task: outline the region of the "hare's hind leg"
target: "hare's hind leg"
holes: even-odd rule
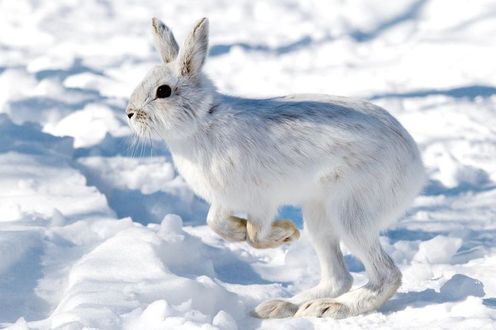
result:
[[[385,252],[380,245],[378,231],[373,222],[369,217],[368,210],[361,209],[355,201],[351,202],[341,210],[343,216],[339,221],[340,226],[339,230],[343,241],[350,251],[362,261],[370,281],[364,286],[348,292],[336,298],[321,298],[308,301],[300,306],[295,316],[308,316],[342,318],[374,311],[381,307],[396,291],[401,283],[401,273],[392,260]]]
[[[338,234],[333,222],[336,216],[327,212],[324,206],[320,203],[309,203],[303,206],[303,216],[305,224],[305,228],[316,251],[320,262],[321,275],[320,283],[315,287],[300,293],[288,300],[277,299],[264,302],[257,306],[254,312],[255,315],[261,318],[281,318],[290,317],[294,315],[298,309],[298,305],[310,300],[326,297],[326,298],[337,297],[350,289],[352,282],[352,278],[345,266],[342,253],[339,246]]]
[[[309,301],[301,305],[295,315],[298,316],[332,317],[337,319],[349,317],[374,311],[381,307],[396,291],[399,287],[401,283],[401,274],[388,255],[382,249],[379,244],[378,239],[377,241],[360,250],[363,254],[360,258],[364,261],[366,270],[369,277],[369,282],[365,285],[361,287],[350,291],[336,298],[320,298]],[[369,248],[369,252],[364,250]]]
[[[339,234],[335,224],[338,216],[335,212],[335,208],[331,205],[326,207],[320,203],[309,203],[303,207],[303,215],[305,223],[305,227],[311,242],[317,254],[320,265],[320,281],[318,285],[293,297],[290,301],[296,304],[300,304],[309,300],[319,298],[329,298],[336,297],[346,292],[351,288],[352,282],[352,278],[345,265],[340,247]]]

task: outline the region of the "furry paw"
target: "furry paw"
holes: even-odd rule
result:
[[[298,309],[298,306],[291,303],[287,301],[279,300],[271,300],[262,303],[258,305],[255,309],[253,313],[254,316],[265,319],[272,318],[284,318],[291,317],[295,314]]]
[[[247,238],[247,220],[239,218],[234,216],[230,216],[221,223],[222,224],[217,223],[213,224],[209,223],[210,228],[220,236],[224,239],[228,241],[235,242],[245,241]]]
[[[351,316],[350,309],[345,305],[334,300],[330,298],[323,298],[309,301],[301,305],[298,309],[294,316],[297,317],[330,317],[335,319],[339,319],[344,318]]]
[[[247,225],[248,235],[248,243],[255,248],[261,249],[268,248],[274,248],[284,244],[290,243],[296,240],[300,237],[299,231],[291,221],[287,220],[278,220],[280,221],[275,221],[272,225],[271,231],[263,238],[259,237],[257,228],[249,221]]]

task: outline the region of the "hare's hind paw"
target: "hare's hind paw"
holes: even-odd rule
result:
[[[295,314],[298,309],[298,306],[287,301],[281,300],[271,300],[262,303],[257,306],[253,312],[253,316],[264,319],[275,318],[286,318],[291,317]]]
[[[283,244],[287,244],[298,239],[300,236],[299,230],[296,227],[291,221],[287,220],[278,220],[273,223],[269,233],[260,238],[259,228],[255,226],[252,222],[248,221],[247,225],[248,243],[252,246],[259,249],[268,248],[274,248],[279,246]]]
[[[225,240],[233,242],[239,242],[247,240],[247,220],[233,216],[229,216],[228,218],[224,220],[221,224],[217,223],[213,224],[209,222],[209,225],[213,231],[214,231]]]
[[[319,299],[315,299],[302,304],[294,315],[296,317],[330,317],[336,319],[340,319],[345,318],[351,316],[350,309],[345,305],[334,300],[330,298],[323,298]]]

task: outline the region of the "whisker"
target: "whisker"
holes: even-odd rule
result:
[[[133,135],[128,137],[128,148],[126,150],[126,156],[130,156],[132,152],[132,149],[135,143],[136,137],[136,136],[134,133]]]
[[[135,135],[135,143],[133,144],[133,148],[131,157],[134,158],[136,157],[137,150],[139,146],[140,141],[140,137],[137,133],[137,135]]]
[[[135,141],[137,141],[137,137],[135,137],[133,143],[131,150],[131,152],[130,157],[133,158],[134,158],[134,155],[137,142]]]
[[[149,129],[148,132],[148,138],[150,145],[150,158],[153,158],[153,143],[151,135],[151,131]]]
[[[143,139],[141,137],[140,141],[140,145],[139,152],[140,152],[139,154],[139,158],[142,158],[143,157],[144,143]],[[140,136],[143,136],[143,128],[141,134]]]

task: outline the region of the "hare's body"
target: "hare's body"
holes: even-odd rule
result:
[[[206,20],[200,21],[188,38],[183,49],[179,50],[169,29],[154,19],[155,36],[165,65],[155,68],[133,94],[128,111],[131,124],[140,133],[156,132],[164,138],[170,149],[177,168],[195,192],[211,204],[207,221],[210,227],[226,239],[237,241],[246,240],[257,248],[273,247],[298,238],[298,230],[288,221],[274,221],[278,207],[290,204],[302,207],[305,226],[321,262],[321,283],[287,301],[275,300],[261,304],[255,311],[259,317],[311,316],[330,316],[338,318],[368,312],[379,308],[400,286],[401,274],[379,243],[379,231],[397,218],[411,202],[423,184],[423,167],[415,142],[401,125],[386,111],[367,102],[323,95],[299,95],[267,99],[244,99],[218,94],[200,70],[206,54],[207,30]],[[350,292],[351,277],[345,267],[339,245],[340,240],[344,242],[354,254],[362,260],[369,276],[369,284]],[[235,218],[236,213],[246,213],[247,219]]]
[[[319,201],[325,203],[352,195],[362,195],[365,199],[360,203],[370,203],[381,219],[375,219],[369,226],[379,229],[392,220],[417,193],[423,180],[418,175],[422,167],[416,146],[410,136],[395,119],[382,109],[369,103],[347,98],[322,95],[299,95],[267,99],[244,99],[218,95],[211,103],[212,110],[198,128],[197,133],[177,143],[169,143],[176,167],[195,192],[210,203],[217,203],[236,212],[252,213],[260,210],[274,212],[282,205],[303,205],[308,202]],[[382,212],[390,212],[389,218]]]

